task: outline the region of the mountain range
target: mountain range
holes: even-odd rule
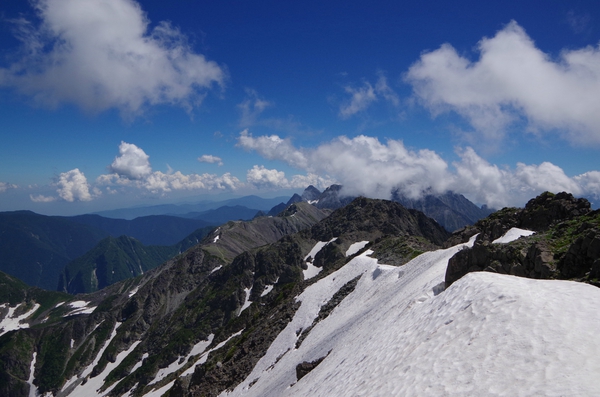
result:
[[[142,275],[118,282],[91,294],[72,296],[28,287],[8,275],[0,278],[2,293],[0,351],[0,394],[17,396],[30,394],[77,395],[194,396],[240,395],[259,396],[306,395],[481,395],[497,389],[514,396],[527,389],[532,395],[565,394],[596,395],[600,390],[593,376],[600,363],[595,335],[600,319],[594,303],[599,296],[596,286],[599,258],[600,212],[591,210],[588,202],[567,194],[544,194],[530,201],[524,209],[506,208],[452,234],[421,212],[390,201],[359,198],[333,212],[320,210],[307,202],[297,202],[275,217],[260,217],[248,222],[232,221],[214,230],[198,244]]]

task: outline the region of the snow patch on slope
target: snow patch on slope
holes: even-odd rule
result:
[[[155,377],[149,384],[154,384],[159,382],[166,377],[171,374],[177,371],[187,364],[188,360],[193,356],[203,353],[207,347],[211,344],[215,334],[210,334],[206,341],[201,341],[193,347],[188,355],[184,357],[180,357],[172,363],[166,368],[159,369]]]
[[[95,310],[97,306],[88,307],[88,305],[92,302],[80,301],[74,301],[67,304],[69,306],[73,309],[76,309],[69,312],[62,317],[66,317],[78,314],[90,314]]]
[[[512,228],[506,232],[503,236],[497,239],[492,242],[497,244],[502,243],[509,243],[516,240],[521,237],[524,236],[529,236],[536,233],[533,231],[526,230],[524,229],[516,228]]]
[[[303,270],[304,280],[312,278],[319,274],[322,270],[322,268],[312,265],[315,257],[321,249],[330,243],[338,239],[336,237],[327,242],[319,242],[315,244],[315,245],[307,255],[304,259],[308,268],[305,270]]]
[[[8,312],[4,318],[0,322],[0,336],[10,331],[25,328],[29,328],[29,324],[24,322],[27,318],[34,314],[39,308],[41,304],[35,303],[32,309],[20,315],[16,316],[15,315],[16,310],[20,307],[26,303],[20,303],[14,307],[9,307],[7,303],[4,304],[0,305],[0,309],[6,309],[8,306]]]
[[[241,308],[240,307],[240,311],[238,314],[238,316],[253,303],[250,300],[251,288],[244,288],[245,296],[245,301]]]
[[[72,397],[76,397],[80,396],[83,397],[97,395],[96,390],[101,387],[104,379],[108,373],[103,373],[91,379],[88,379],[85,384],[81,384],[91,373],[94,367],[97,365],[106,349],[117,334],[117,330],[122,323],[116,322],[115,326],[109,338],[104,344],[96,356],[93,362],[82,372],[81,376],[75,375],[64,385],[61,391],[65,391],[74,386],[75,388],[67,394]],[[111,365],[110,362],[107,367]]]
[[[346,257],[350,256],[355,254],[365,247],[369,242],[370,241],[360,241],[362,242],[357,242],[352,244],[347,250],[345,254]]]

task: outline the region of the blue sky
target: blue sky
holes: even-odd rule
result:
[[[76,214],[117,207],[196,200],[207,195],[229,196],[250,194],[273,196],[300,191],[310,183],[322,189],[334,182],[343,184],[348,193],[384,198],[395,188],[414,198],[426,192],[457,191],[477,203],[493,206],[520,205],[543,190],[568,191],[597,200],[600,195],[600,5],[595,1],[431,1],[425,2],[309,1],[297,2],[263,1],[175,2],[116,0],[10,0],[0,5],[0,211],[26,209],[46,214]]]

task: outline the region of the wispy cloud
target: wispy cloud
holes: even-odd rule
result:
[[[396,189],[408,197],[417,198],[425,192],[441,193],[451,190],[465,195],[476,202],[498,208],[508,205],[523,205],[526,200],[546,190],[555,192],[568,191],[577,195],[600,196],[600,172],[592,171],[573,177],[568,177],[560,167],[548,162],[537,165],[517,163],[515,169],[501,168],[486,161],[471,148],[456,150],[460,160],[449,164],[432,150],[411,151],[407,149],[401,141],[392,140],[382,143],[376,137],[358,136],[352,139],[342,136],[313,148],[295,148],[290,141],[276,136],[266,136],[254,137],[246,131],[242,131],[237,144],[244,149],[255,151],[269,160],[279,160],[294,167],[342,184],[347,194],[383,198],[389,198],[392,191]],[[257,181],[266,184],[277,184],[286,177],[275,170],[269,170],[255,166],[249,181]]]
[[[350,97],[340,105],[339,115],[342,119],[346,119],[359,113],[364,111],[381,98],[395,107],[399,107],[400,100],[397,94],[389,87],[386,76],[380,72],[378,79],[374,85],[365,80],[362,85],[357,87],[348,85],[344,87],[344,91]]]
[[[600,144],[600,103],[597,99],[600,91],[600,49],[592,47],[563,51],[557,61],[537,48],[532,40],[518,24],[513,21],[491,38],[483,38],[478,45],[480,56],[478,60],[473,62],[458,54],[450,44],[444,44],[437,50],[423,54],[418,62],[411,66],[405,76],[405,81],[412,84],[415,97],[435,115],[450,111],[458,113],[472,125],[480,142],[498,142],[503,138],[511,124],[524,119],[530,132],[543,133],[557,133],[574,145]]]
[[[575,33],[580,34],[586,32],[589,28],[591,20],[591,16],[586,13],[583,14],[575,12],[574,10],[570,10],[566,16],[566,20],[568,24]]]
[[[17,185],[5,182],[0,182],[0,193],[3,193],[9,190],[10,189],[15,189],[19,187]]]
[[[220,157],[212,155],[202,155],[202,156],[198,158],[198,160],[199,162],[215,164],[215,163],[219,165],[219,166],[223,166],[224,163]]]
[[[240,103],[237,106],[241,114],[240,116],[239,125],[242,129],[256,124],[258,118],[263,111],[269,107],[273,106],[273,103],[262,98],[260,98],[256,90],[248,88],[246,88],[246,98]]]
[[[22,43],[21,58],[8,67],[0,70],[0,86],[14,87],[23,94],[31,97],[38,103],[53,107],[65,102],[73,103],[90,112],[100,112],[110,108],[119,109],[124,117],[131,118],[142,113],[147,106],[161,104],[181,106],[189,111],[200,104],[209,89],[215,85],[224,85],[226,74],[218,64],[193,51],[185,35],[167,22],[162,22],[150,31],[148,27],[149,22],[139,3],[133,0],[82,1],[78,0],[32,0],[33,5],[41,22],[37,25],[22,18],[14,21],[15,35]]]

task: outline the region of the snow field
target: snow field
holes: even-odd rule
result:
[[[540,395],[553,396],[583,396],[600,395],[600,385],[594,375],[600,373],[600,342],[594,336],[600,328],[600,314],[595,305],[600,299],[600,289],[586,284],[564,281],[534,280],[485,272],[471,273],[454,283],[448,290],[441,292],[447,261],[461,246],[425,253],[402,267],[380,265],[365,252],[341,269],[308,288],[298,298],[302,303],[293,320],[278,337],[247,379],[226,396],[454,396],[477,395],[518,396]],[[296,332],[311,324],[322,304],[347,281],[362,273],[354,292],[347,296],[329,316],[315,326],[299,348],[295,350]],[[326,356],[324,360],[300,381],[296,381],[295,366],[304,361],[311,362]],[[514,230],[503,237],[505,242],[520,237]]]
[[[346,257],[350,256],[355,254],[366,246],[369,242],[370,241],[360,241],[362,242],[357,242],[352,244],[347,250],[345,254]]]
[[[505,235],[497,239],[492,242],[497,244],[502,243],[508,243],[513,241],[523,236],[529,236],[533,234],[535,234],[535,232],[527,230],[516,228],[512,228],[506,232]]]

